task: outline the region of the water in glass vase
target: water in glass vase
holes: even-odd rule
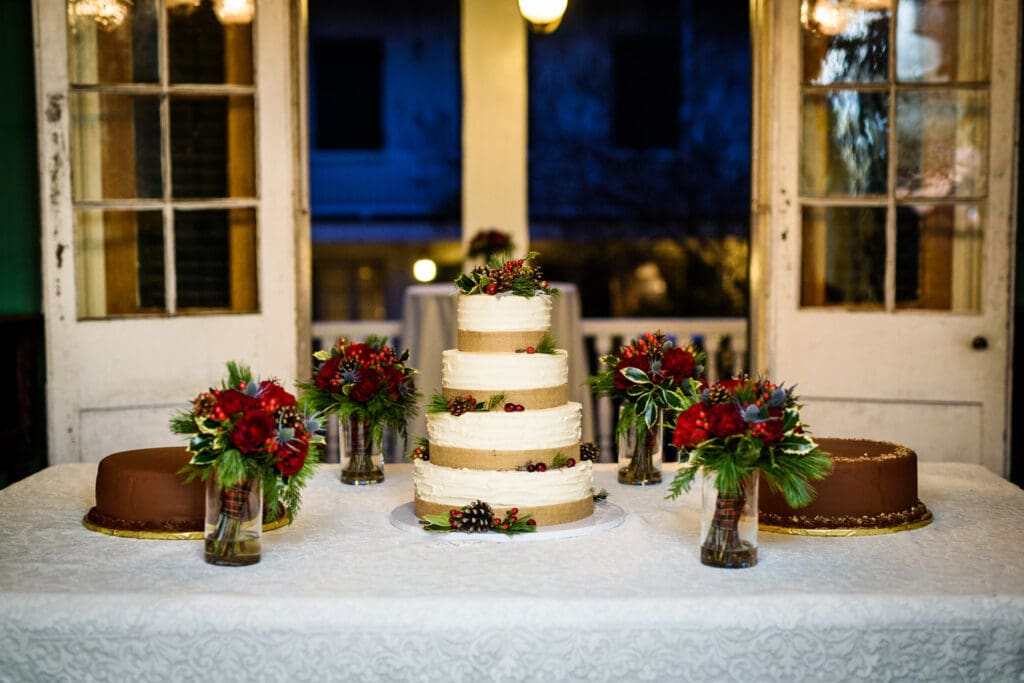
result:
[[[639,420],[629,428],[620,433],[618,443],[618,460],[621,465],[618,474],[618,481],[623,484],[642,486],[659,484],[662,480],[661,468],[663,440],[662,411],[658,411],[654,425],[648,426]]]
[[[723,493],[717,489],[716,474],[704,471],[701,493],[701,562],[706,565],[723,568],[748,568],[757,565],[758,500],[758,472],[743,480],[739,491]]]
[[[242,566],[254,564],[260,561],[261,555],[262,516],[262,489],[259,477],[241,481],[224,488],[215,471],[206,481],[205,560],[209,563],[222,566]]]
[[[384,482],[383,459],[383,451],[380,437],[374,438],[372,421],[354,416],[350,416],[344,420],[343,437],[343,445],[341,479],[342,483],[356,485],[365,485]]]

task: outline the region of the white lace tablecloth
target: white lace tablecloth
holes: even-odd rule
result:
[[[599,466],[597,480],[628,515],[618,528],[573,538],[487,544],[463,535],[402,531],[389,524],[389,512],[412,497],[409,465],[389,466],[385,484],[358,489],[340,484],[337,466],[324,466],[305,493],[303,510],[293,526],[264,534],[263,560],[250,568],[220,568],[204,563],[200,541],[156,541],[112,537],[85,530],[80,519],[93,502],[94,463],[54,466],[0,491],[0,681],[504,681],[819,680],[1024,681],[1024,491],[975,465],[921,464],[920,493],[936,519],[926,528],[890,535],[844,538],[811,538],[761,533],[758,566],[743,570],[712,569],[699,564],[697,492],[675,501],[663,500],[664,487],[634,488],[615,484],[613,466]]]

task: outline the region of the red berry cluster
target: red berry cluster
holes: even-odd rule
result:
[[[410,455],[410,458],[415,459],[420,459],[424,461],[429,461],[430,457],[429,454],[429,450],[428,446],[420,444],[414,449]]]
[[[521,412],[525,410],[524,406],[521,404],[517,404],[508,402],[504,404],[504,411],[509,413],[514,412]]]
[[[534,346],[529,346],[524,349],[516,349],[516,353],[536,354],[536,350]]]

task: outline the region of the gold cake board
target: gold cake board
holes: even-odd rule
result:
[[[890,534],[919,528],[929,525],[933,520],[932,512],[928,511],[920,519],[903,524],[887,527],[832,528],[807,528],[785,527],[758,523],[759,531],[782,534],[810,536],[837,537],[869,536]]]
[[[167,540],[204,540],[204,531],[167,532],[140,530],[127,530],[104,527],[91,522],[86,514],[82,521],[84,527],[92,531],[118,537]],[[277,520],[263,525],[264,532],[281,528],[289,523],[286,515]]]

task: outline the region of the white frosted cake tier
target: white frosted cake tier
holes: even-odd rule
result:
[[[484,412],[468,412],[458,416],[447,413],[428,413],[426,417],[428,438],[431,447],[436,445],[468,449],[506,451],[523,451],[570,447],[578,445],[582,431],[582,405],[576,402],[570,402],[558,407],[510,413],[499,410]],[[474,397],[481,401],[485,397]]]
[[[540,294],[530,297],[517,296],[508,294],[488,295],[481,294],[473,295],[459,294],[457,306],[457,325],[459,330],[482,332],[500,332],[530,330],[549,331],[551,324],[551,297],[545,294]]]
[[[498,393],[508,390],[533,389],[566,385],[568,381],[568,353],[564,350],[557,350],[554,354],[503,353],[485,353],[467,352],[450,349],[442,352],[442,387],[464,390],[483,390]],[[487,396],[475,396],[481,400],[486,400]]]
[[[522,508],[558,505],[592,498],[593,479],[591,463],[585,460],[570,468],[551,469],[544,472],[474,470],[442,467],[416,458],[414,462],[414,484],[417,497],[423,501],[457,508],[481,499],[496,507],[514,506]]]

